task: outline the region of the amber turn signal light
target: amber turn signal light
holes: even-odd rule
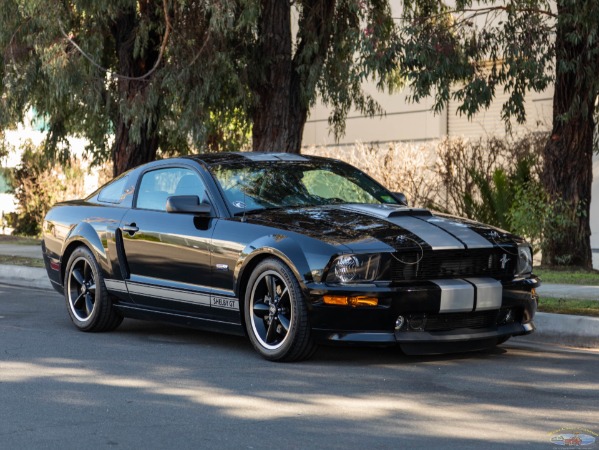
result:
[[[323,298],[325,304],[332,305],[357,307],[358,306],[368,306],[373,307],[378,305],[378,300],[377,298],[362,296],[355,296],[351,297],[345,296],[325,295]]]

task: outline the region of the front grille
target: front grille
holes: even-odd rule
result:
[[[462,313],[413,314],[407,316],[408,328],[414,331],[445,331],[464,328],[473,329],[489,328],[508,323],[520,323],[522,320],[522,311],[519,309],[504,309],[496,310]]]
[[[463,328],[467,328],[474,329],[491,327],[496,326],[497,322],[498,313],[497,309],[492,311],[466,313],[455,313],[435,314],[427,315],[426,323],[424,329],[426,331],[439,331]]]
[[[465,250],[426,251],[419,253],[394,253],[391,261],[392,281],[397,282],[413,280],[422,280],[448,278],[483,277],[490,277],[498,279],[510,278],[514,275],[517,259],[517,249],[513,247]]]

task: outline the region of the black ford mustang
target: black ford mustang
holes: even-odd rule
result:
[[[288,154],[258,153],[222,153],[162,160],[140,166],[113,180],[86,199],[61,203],[53,207],[44,221],[44,257],[48,275],[55,288],[65,296],[68,313],[76,327],[84,331],[104,331],[116,328],[124,317],[165,320],[184,325],[225,332],[248,335],[257,352],[269,360],[297,360],[310,357],[317,343],[341,343],[400,346],[405,353],[435,353],[477,349],[494,346],[513,336],[531,333],[538,299],[535,290],[540,281],[532,274],[531,249],[524,240],[501,230],[472,221],[408,207],[403,195],[390,192],[354,167],[335,160]]]

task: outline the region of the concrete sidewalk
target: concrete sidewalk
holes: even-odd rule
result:
[[[17,256],[33,258],[42,259],[42,252],[41,245],[20,245],[4,243],[0,245],[0,255],[13,256]]]

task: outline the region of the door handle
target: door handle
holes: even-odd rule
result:
[[[137,232],[139,231],[139,229],[134,222],[130,224],[127,224],[123,226],[122,225],[122,230],[132,236],[133,235]]]

